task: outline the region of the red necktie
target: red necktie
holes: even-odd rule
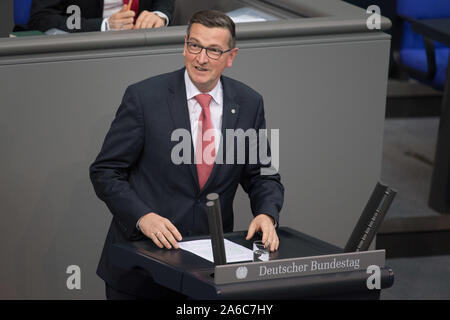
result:
[[[214,164],[215,154],[215,142],[210,110],[210,102],[212,97],[208,94],[200,94],[195,97],[202,109],[199,119],[199,122],[197,134],[196,155],[196,164],[199,182],[200,189],[202,189],[209,177]]]
[[[135,16],[136,18],[139,10],[139,0],[133,0],[133,2],[132,2],[130,10],[134,11],[136,15]],[[127,5],[130,1],[131,0],[123,0],[123,3]]]

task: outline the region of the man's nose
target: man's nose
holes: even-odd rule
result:
[[[209,61],[209,59],[206,53],[206,49],[204,47],[198,55],[197,58],[198,58],[198,62],[202,64],[203,64]]]

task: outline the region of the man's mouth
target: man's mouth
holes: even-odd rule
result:
[[[199,71],[203,72],[207,71],[207,69],[197,66],[194,66],[195,69]]]

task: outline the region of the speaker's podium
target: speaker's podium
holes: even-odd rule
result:
[[[206,204],[211,243],[214,263],[188,251],[160,249],[150,239],[134,242],[118,243],[112,246],[114,263],[125,269],[139,268],[149,272],[157,283],[195,299],[356,299],[379,299],[381,290],[392,286],[394,279],[393,271],[385,265],[385,250],[367,251],[387,211],[397,192],[378,182],[344,249],[335,246],[320,240],[286,227],[280,227],[277,232],[280,241],[279,250],[270,254],[269,261],[227,263],[224,238],[252,250],[253,240],[245,241],[246,231],[223,234],[219,195],[215,193],[208,194]],[[199,239],[191,237],[183,241]]]
[[[112,248],[115,264],[126,269],[140,268],[151,272],[155,281],[164,286],[195,299],[379,299],[381,289],[392,287],[394,277],[392,270],[384,265],[385,259],[385,250],[350,252],[345,252],[340,248],[287,227],[280,227],[277,231],[280,241],[279,250],[270,254],[270,260],[266,262],[257,262],[247,261],[217,265],[190,252],[180,249],[176,250],[159,249],[150,239],[139,241],[115,244]],[[225,234],[224,238],[251,249],[254,239],[246,241],[246,231]],[[201,239],[202,237],[183,238],[183,241]]]

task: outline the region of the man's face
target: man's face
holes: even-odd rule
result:
[[[191,80],[201,92],[207,92],[212,90],[217,83],[224,69],[231,67],[234,58],[238,50],[239,49],[235,48],[229,52],[225,53],[217,60],[212,59],[207,56],[204,48],[199,54],[193,54],[188,51],[187,46],[187,41],[192,42],[204,47],[219,49],[223,51],[230,49],[228,44],[231,36],[229,31],[224,28],[209,28],[197,23],[195,23],[191,26],[189,38],[185,37],[185,42],[183,54],[185,61],[186,69]]]

